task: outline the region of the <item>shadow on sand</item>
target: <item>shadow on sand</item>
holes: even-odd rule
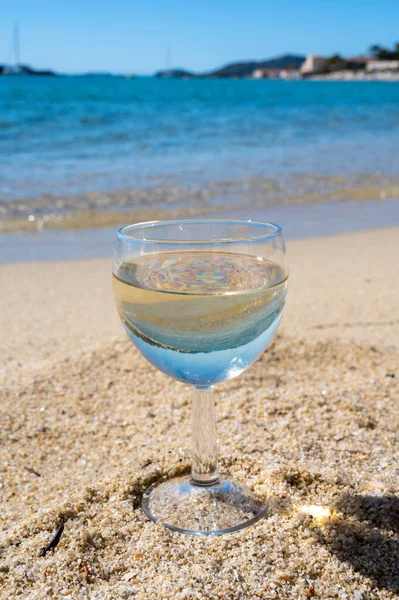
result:
[[[392,496],[377,496],[343,495],[336,507],[344,517],[334,522],[335,536],[323,536],[322,541],[341,561],[345,561],[352,565],[357,572],[371,579],[376,587],[398,594],[399,588],[399,498]]]

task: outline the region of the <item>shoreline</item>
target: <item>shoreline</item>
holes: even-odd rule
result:
[[[393,198],[385,197],[378,200],[336,200],[331,202],[284,204],[261,208],[244,209],[233,207],[220,206],[217,211],[203,209],[179,211],[143,211],[131,213],[114,212],[115,218],[114,226],[83,227],[85,221],[79,221],[81,227],[73,228],[45,229],[38,231],[11,232],[0,235],[0,263],[6,263],[103,258],[112,256],[116,228],[126,223],[162,219],[167,220],[197,218],[210,218],[221,219],[226,218],[247,219],[276,222],[282,225],[286,239],[304,239],[399,226],[399,197]]]
[[[373,74],[368,73],[364,71],[352,72],[354,71],[339,71],[326,74],[315,75],[304,78],[305,80],[312,81],[332,81],[371,82],[399,82],[399,73],[395,72],[384,72]]]
[[[183,211],[190,215],[197,215],[224,212],[238,208],[259,210],[279,206],[291,206],[307,204],[318,205],[339,200],[366,202],[399,197],[399,180],[397,176],[370,173],[351,178],[343,174],[313,175],[305,172],[296,175],[282,184],[278,177],[252,177],[228,181],[207,181],[198,185],[168,184],[144,188],[129,188],[117,190],[84,192],[65,196],[44,194],[38,197],[3,200],[0,204],[0,233],[25,232],[65,229],[78,229],[118,225],[122,221],[136,221],[152,220],[154,213],[165,219],[180,216]]]

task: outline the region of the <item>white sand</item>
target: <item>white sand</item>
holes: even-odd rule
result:
[[[288,306],[279,339],[247,373],[218,389],[217,400],[221,469],[244,482],[271,506],[269,516],[248,530],[219,538],[203,539],[172,533],[146,520],[138,505],[144,488],[161,476],[188,469],[190,391],[147,365],[124,337],[111,299],[110,261],[1,265],[0,354],[4,384],[0,397],[1,524],[0,529],[0,598],[103,600],[126,598],[187,598],[266,599],[344,598],[362,600],[399,598],[399,491],[398,487],[399,285],[397,277],[399,231],[394,229],[289,243],[291,274]],[[61,519],[65,521],[65,529],[56,550],[40,558],[39,549],[47,544]]]

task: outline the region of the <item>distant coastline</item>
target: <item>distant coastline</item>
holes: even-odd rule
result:
[[[315,55],[287,54],[263,60],[257,60],[233,62],[216,69],[199,73],[180,68],[176,68],[157,71],[152,77],[160,79],[179,79],[184,80],[203,79],[272,79],[295,80],[299,79],[316,80],[350,81],[399,81],[399,44],[396,44],[393,51],[377,46],[371,46],[371,56],[360,56],[345,58],[338,54],[328,57]],[[28,65],[16,64],[12,66],[2,64],[0,68],[0,76],[23,76],[104,77],[110,77],[131,79],[139,76],[132,74],[116,74],[104,72],[91,72],[80,74],[69,75],[49,69],[36,69]]]
[[[280,70],[284,69],[288,71],[298,71],[304,63],[306,59],[305,55],[286,54],[281,56],[259,61],[243,61],[231,63],[217,69],[200,73],[195,73],[187,70],[177,69],[158,71],[155,76],[161,78],[167,77],[188,78],[252,78],[254,72],[259,70],[270,71]]]

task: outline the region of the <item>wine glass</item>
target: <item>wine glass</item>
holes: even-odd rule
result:
[[[265,514],[266,508],[243,484],[218,475],[215,414],[213,386],[241,374],[260,356],[275,334],[282,316],[287,290],[287,270],[284,242],[280,226],[269,223],[231,220],[192,220],[168,222],[156,221],[122,227],[117,234],[113,271],[113,285],[118,312],[129,337],[145,358],[159,370],[179,381],[190,384],[193,388],[192,415],[192,475],[157,481],[143,495],[142,508],[149,518],[179,532],[200,535],[224,534],[249,526]]]

